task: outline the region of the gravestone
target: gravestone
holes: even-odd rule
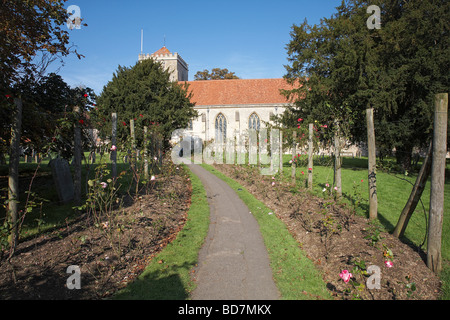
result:
[[[53,159],[49,162],[49,166],[51,167],[53,179],[55,183],[56,188],[60,201],[64,204],[68,203],[74,199],[74,186],[71,173],[67,159],[55,158],[57,159]]]

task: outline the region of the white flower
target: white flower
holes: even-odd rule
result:
[[[153,174],[151,177],[151,181],[155,181],[156,179],[156,178]]]
[[[321,191],[324,192],[326,191],[326,188],[325,188]]]

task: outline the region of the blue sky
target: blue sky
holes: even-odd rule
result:
[[[286,46],[290,40],[290,32],[293,24],[299,25],[306,18],[310,24],[318,23],[322,17],[330,17],[335,11],[335,7],[340,4],[340,0],[270,0],[224,0],[220,1],[210,0],[182,0],[125,0],[68,0],[65,6],[76,5],[81,9],[81,17],[88,26],[69,31],[70,41],[85,58],[79,60],[73,55],[64,59],[64,65],[58,72],[70,86],[84,85],[90,87],[99,95],[104,87],[111,79],[118,66],[131,66],[136,63],[141,49],[141,28],[144,32],[143,53],[152,53],[164,46],[164,35],[166,40],[166,47],[172,52],[178,52],[189,65],[189,80],[192,80],[196,72],[217,67],[226,68],[243,79],[262,78],[281,78],[285,73],[284,66],[287,62]],[[55,62],[47,71],[53,71],[61,65]]]

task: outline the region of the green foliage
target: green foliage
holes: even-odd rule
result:
[[[190,96],[187,92],[187,88],[169,80],[169,72],[163,70],[160,63],[149,59],[138,63],[132,67],[125,67],[119,66],[112,79],[104,88],[98,99],[98,107],[91,112],[91,116],[96,120],[103,136],[111,136],[111,113],[116,112],[118,116],[118,129],[117,133],[118,141],[124,141],[129,133],[129,126],[130,120],[135,120],[138,126],[156,126],[164,138],[166,147],[174,129],[186,128],[190,120],[197,116],[197,112],[193,108],[194,104],[190,102]],[[137,146],[141,144],[143,140],[142,133],[137,132],[136,139]]]
[[[449,63],[449,42],[448,26],[447,22],[450,18],[450,4],[446,1],[437,1],[433,0],[400,2],[395,0],[377,1],[346,0],[337,7],[337,13],[331,17],[322,19],[318,25],[309,25],[306,20],[298,26],[294,25],[291,32],[292,41],[287,46],[290,65],[286,66],[287,73],[285,77],[290,83],[298,84],[296,89],[283,92],[288,96],[295,99],[296,105],[284,115],[284,123],[291,122],[294,117],[301,117],[310,121],[314,119],[332,125],[335,120],[339,122],[342,135],[356,142],[365,141],[365,108],[370,105],[375,108],[375,125],[378,148],[386,153],[394,148],[397,148],[397,159],[405,168],[409,167],[413,146],[421,147],[430,139],[433,111],[433,100],[435,93],[448,92],[449,86],[449,75],[446,71]],[[365,24],[370,15],[366,12],[368,5],[377,5],[381,8],[382,29],[369,30]]]
[[[234,72],[227,71],[229,70],[227,69],[213,68],[210,73],[208,70],[199,71],[194,75],[194,79],[197,80],[219,80],[234,79],[238,79],[240,78],[236,76]]]

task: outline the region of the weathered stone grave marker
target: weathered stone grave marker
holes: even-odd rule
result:
[[[65,204],[73,200],[74,198],[74,186],[70,170],[68,161],[65,159],[57,158],[53,159],[49,162],[49,166],[51,167],[53,179],[55,183],[56,188],[60,201]]]

